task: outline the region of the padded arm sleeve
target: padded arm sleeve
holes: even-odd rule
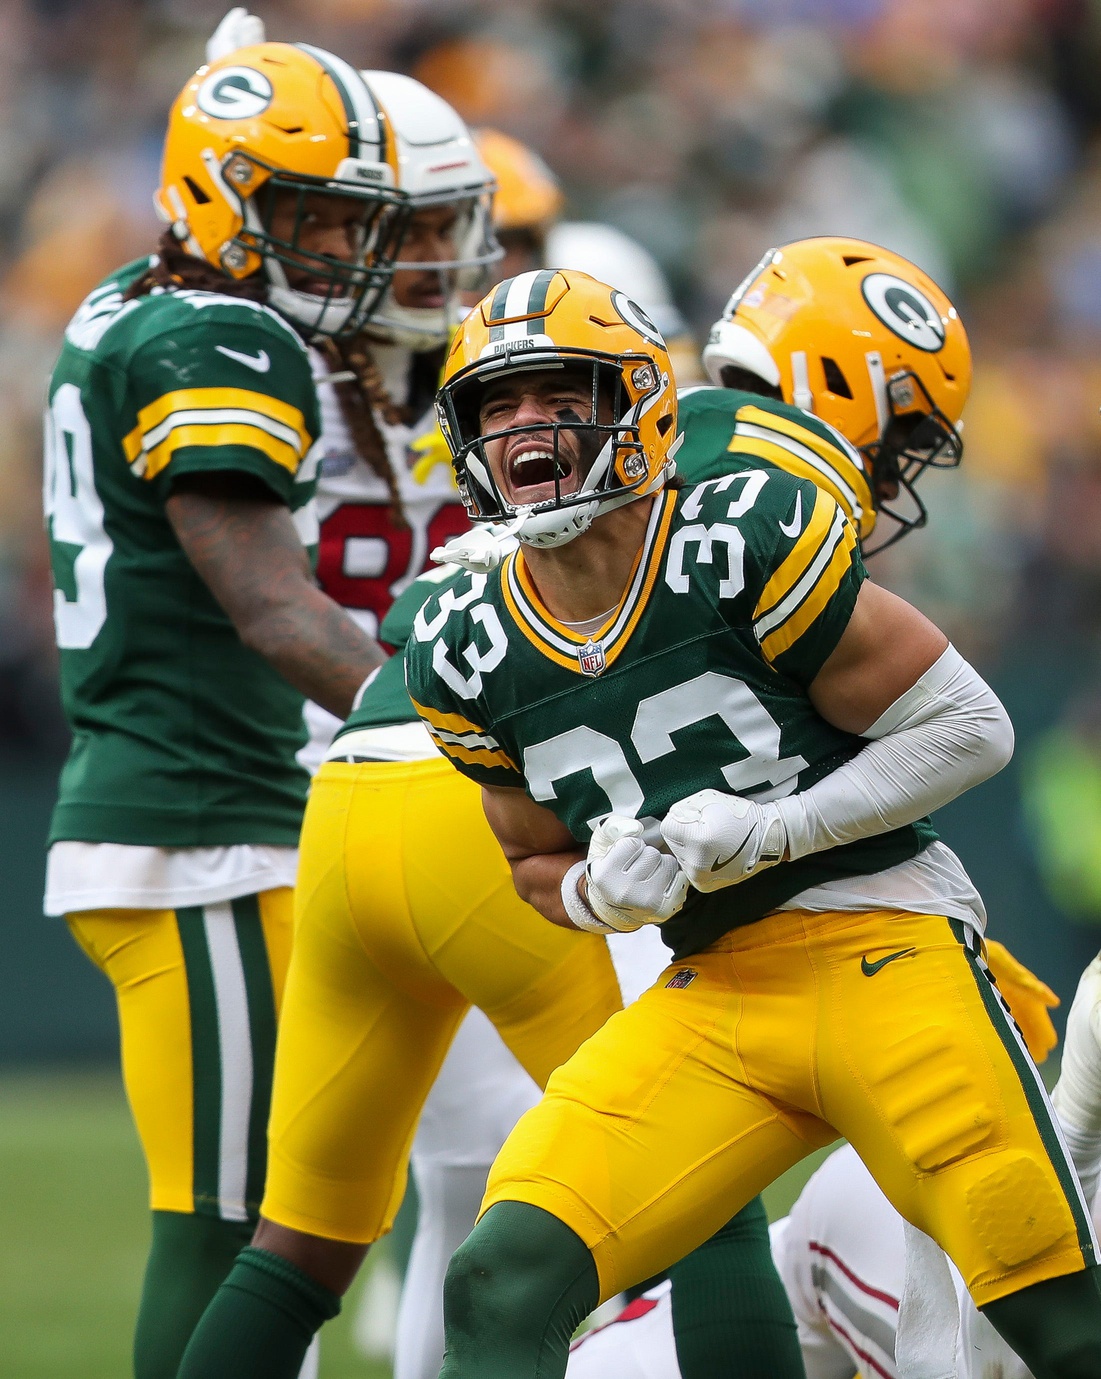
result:
[[[788,856],[793,859],[903,827],[942,806],[1005,767],[1013,752],[1013,730],[1008,715],[991,689],[951,645],[937,661],[863,735],[872,740],[855,757],[805,791],[775,802],[788,833]]]

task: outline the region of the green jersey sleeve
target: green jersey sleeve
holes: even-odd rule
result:
[[[752,628],[762,656],[775,669],[805,688],[812,682],[837,645],[851,617],[866,572],[860,556],[856,532],[836,500],[829,493],[810,482],[773,472],[767,482],[746,551],[746,583],[752,610]]]
[[[487,621],[479,618],[488,605],[477,605],[469,618],[463,614],[484,592],[488,576],[462,573],[428,598],[415,615],[405,654],[406,684],[414,707],[440,751],[465,775],[482,785],[525,789],[525,779],[518,763],[518,750],[505,741],[488,714],[479,690],[482,672],[500,663],[504,652],[503,642],[491,638],[488,653],[482,644]],[[497,618],[490,608],[487,618]]]
[[[337,736],[364,728],[388,726],[416,721],[418,716],[410,700],[405,684],[403,651],[412,633],[414,619],[428,597],[445,585],[454,585],[463,573],[451,565],[430,570],[412,582],[395,600],[379,629],[380,640],[394,648],[394,653],[362,691],[361,697]]]
[[[181,302],[167,319],[172,325],[141,341],[128,360],[127,383],[134,424],[122,441],[131,473],[167,493],[173,480],[186,473],[233,470],[255,475],[290,506],[301,468],[320,431],[317,400],[308,353],[288,326],[244,303],[222,305],[204,311]]]
[[[398,651],[404,648],[412,632],[415,617],[428,598],[435,592],[441,592],[443,587],[456,585],[464,572],[454,565],[443,565],[427,570],[412,581],[394,601],[385,616],[379,630],[380,639]]]

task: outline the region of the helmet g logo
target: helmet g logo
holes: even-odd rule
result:
[[[659,331],[642,308],[620,291],[613,291],[611,299],[612,303],[622,320],[638,332],[650,343],[660,348],[665,349],[665,343]]]
[[[217,119],[234,120],[253,118],[268,108],[273,98],[273,89],[267,77],[257,70],[242,66],[234,66],[214,72],[204,80],[196,95],[196,103],[203,112]]]
[[[938,312],[930,301],[916,288],[902,279],[887,273],[874,273],[864,279],[861,286],[865,301],[876,317],[894,333],[909,344],[923,351],[933,353],[940,351],[945,344],[946,334]]]

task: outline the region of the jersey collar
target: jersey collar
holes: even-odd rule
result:
[[[642,545],[631,573],[623,599],[598,631],[590,635],[579,633],[554,618],[544,606],[531,580],[524,561],[522,547],[508,556],[503,564],[501,586],[507,608],[520,631],[540,652],[565,669],[584,675],[578,649],[591,643],[599,644],[603,652],[602,668],[611,664],[625,647],[647,604],[661,565],[676,504],[676,491],[665,490],[653,505]]]

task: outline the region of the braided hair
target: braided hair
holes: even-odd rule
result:
[[[379,415],[389,425],[411,425],[417,416],[416,404],[429,399],[416,396],[426,391],[415,380],[410,404],[398,405],[390,398],[366,337],[362,334],[346,338],[319,336],[309,341],[324,357],[332,373],[344,376],[332,385],[357,452],[389,491],[391,521],[399,528],[407,527],[396,475],[376,419]],[[170,229],[161,236],[152,264],[126,289],[125,300],[138,299],[156,289],[165,290],[182,287],[263,302],[267,300],[267,284],[259,273],[233,280],[205,260],[186,252]],[[433,396],[440,362],[434,354],[428,371]]]

